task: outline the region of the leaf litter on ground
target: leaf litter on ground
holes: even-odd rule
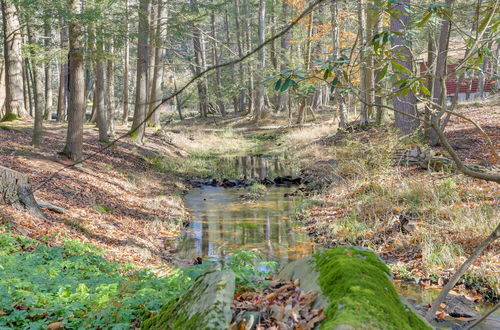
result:
[[[317,292],[312,291],[306,292],[301,289],[298,281],[284,281],[273,278],[269,278],[269,285],[259,291],[241,291],[236,294],[234,299],[232,308],[233,312],[233,319],[230,328],[231,330],[250,329],[301,329],[305,330],[314,328],[316,324],[322,321],[325,317],[322,309],[314,309],[313,304],[317,297]],[[251,314],[253,318],[248,317]]]

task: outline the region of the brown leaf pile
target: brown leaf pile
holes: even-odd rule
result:
[[[48,238],[49,245],[58,245],[65,238],[75,239],[94,244],[104,250],[105,257],[111,261],[130,262],[142,267],[163,268],[172,257],[173,253],[165,242],[176,238],[178,234],[177,219],[183,219],[187,216],[181,201],[174,193],[183,187],[178,187],[176,178],[154,171],[151,165],[145,158],[160,154],[173,156],[175,148],[152,135],[148,135],[148,146],[135,145],[130,139],[124,139],[105,152],[81,165],[61,171],[65,165],[72,162],[57,153],[64,148],[66,129],[64,125],[52,122],[44,123],[43,144],[37,150],[30,145],[32,121],[27,120],[5,124],[16,129],[0,129],[0,164],[27,175],[34,189],[51,175],[57,172],[57,176],[35,192],[35,198],[66,209],[63,215],[45,209],[46,219],[33,217],[8,205],[0,205],[0,223],[10,223],[9,230],[36,239]],[[97,132],[92,125],[85,125],[84,136],[84,156],[91,155],[103,146],[97,142]],[[126,133],[127,126],[117,126],[117,134]],[[106,206],[107,212],[99,212],[95,206]]]
[[[250,291],[246,291],[238,293],[233,302],[233,320],[230,329],[234,330],[247,329],[278,329],[282,330],[289,329],[313,329],[316,324],[323,320],[325,316],[322,309],[313,309],[312,306],[317,296],[317,292],[305,292],[300,289],[298,281],[290,282],[291,281],[271,280],[270,285],[260,292]],[[257,316],[254,324],[249,324],[250,321],[245,316],[250,312]]]

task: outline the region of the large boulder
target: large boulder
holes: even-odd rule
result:
[[[429,325],[413,311],[411,307],[401,300],[393,285],[390,270],[378,256],[369,250],[359,248],[344,247],[326,250],[312,257],[296,261],[286,266],[277,277],[287,280],[299,280],[301,288],[306,291],[315,290],[319,292],[317,300],[314,304],[314,308],[324,308],[326,318],[321,324],[320,329],[432,329]]]
[[[233,299],[235,288],[235,274],[230,270],[222,271],[210,271],[199,277],[191,287],[191,288],[178,298],[165,305],[156,316],[147,320],[143,324],[143,329],[194,329],[198,330],[213,329],[227,329],[232,317],[231,306]]]

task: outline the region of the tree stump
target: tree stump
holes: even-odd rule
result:
[[[12,205],[19,209],[28,211],[29,214],[39,217],[45,217],[45,214],[41,211],[39,206],[34,197],[29,185],[29,181],[27,176],[19,172],[13,170],[6,167],[0,166],[0,204],[5,204]]]

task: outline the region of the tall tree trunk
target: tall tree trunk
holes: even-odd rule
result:
[[[157,6],[158,0],[154,0],[156,1],[151,1],[150,7],[149,26],[148,35],[149,33],[149,38],[148,55],[147,59],[148,63],[147,80],[147,92],[146,111],[148,116],[151,103],[151,92],[153,84],[155,63],[155,50],[159,41],[156,37],[157,15]],[[150,118],[148,123],[152,123],[152,118]]]
[[[408,10],[410,5],[410,0],[401,0],[400,2],[394,5],[393,9],[401,11],[403,14],[398,15],[398,19],[391,18],[391,31],[401,33],[394,36],[394,49],[396,53],[401,54],[401,57],[396,59],[399,64],[411,71],[412,69],[412,55],[410,50],[408,47],[409,41],[406,37],[405,31],[410,21],[411,16]],[[419,125],[419,121],[415,119],[405,115],[406,114],[417,116],[416,107],[417,100],[412,91],[411,91],[405,96],[396,96],[393,101],[394,108],[399,111],[395,113],[395,121],[396,127],[401,134],[410,134],[416,131]],[[401,79],[409,77],[406,75],[402,75]],[[400,86],[395,86],[396,90],[398,90]]]
[[[64,120],[66,116],[68,87],[69,84],[68,79],[69,73],[68,62],[61,59],[61,62],[59,66],[59,84],[58,93],[57,116],[57,121],[60,122]],[[67,29],[64,27],[62,27],[60,33],[60,49],[66,49],[68,36],[67,35]]]
[[[340,56],[340,29],[339,22],[338,1],[332,1],[331,3],[332,27],[333,52],[336,59]],[[340,94],[339,88],[335,88],[334,95],[337,106],[337,111],[339,119],[339,127],[344,129],[347,125],[347,113],[346,102],[344,96]],[[337,71],[337,76],[339,73]]]
[[[137,49],[138,49],[137,67],[136,90],[134,117],[131,131],[136,140],[142,143],[145,132],[145,124],[147,105],[147,85],[148,63],[148,50],[149,46],[148,42],[149,26],[149,10],[150,0],[140,0],[139,5],[139,14],[138,37]]]
[[[27,95],[27,104],[26,102],[24,103],[28,106],[29,112],[29,116],[33,116],[33,111],[34,107],[33,102],[33,96],[32,91],[33,83],[32,85],[33,80],[30,62],[28,58],[24,58],[24,70],[23,85],[26,92],[25,93],[24,97],[25,101]]]
[[[239,102],[238,92],[241,79],[237,78],[237,73],[236,66],[232,66],[225,69],[230,71],[231,80],[237,87],[234,94],[232,95],[234,112],[237,113],[239,110],[240,105]],[[224,21],[224,26],[226,38],[225,43],[227,48],[231,50],[231,45],[232,43],[231,38],[229,18],[228,10],[225,10]],[[238,34],[236,42],[238,48],[240,42]],[[225,84],[221,82],[221,87],[225,88]],[[238,66],[239,70],[241,67],[241,63],[239,63]]]
[[[375,95],[375,68],[374,57],[371,51],[371,44],[373,37],[375,33],[375,29],[377,17],[377,12],[376,5],[375,1],[368,1],[365,14],[366,14],[366,34],[365,51],[367,52],[366,57],[366,64],[365,68],[366,72],[365,77],[366,77],[367,99],[368,104],[367,109],[367,114],[369,118],[373,117],[374,113]]]
[[[434,102],[443,108],[445,107],[447,93],[445,81],[447,72],[447,59],[451,25],[449,17],[445,16],[441,23],[439,40],[436,57],[436,64],[434,68],[433,80],[432,97]],[[440,109],[434,109],[431,114],[431,121],[435,122],[440,126],[441,117],[444,112]],[[429,130],[429,137],[432,145],[437,145],[439,142],[439,138],[434,130]],[[446,5],[451,8],[454,0],[446,0]]]
[[[254,120],[257,121],[264,117],[265,107],[264,101],[265,95],[265,88],[262,76],[260,76],[259,89],[257,104],[254,115]],[[259,0],[259,27],[258,32],[259,40],[259,44],[263,44],[265,40],[265,0]],[[258,56],[259,64],[259,68],[260,74],[262,75],[265,69],[265,47],[262,47],[259,51]]]
[[[240,4],[240,0],[235,0],[235,20],[237,39],[238,56],[241,58],[243,55],[243,36],[241,28]],[[238,63],[239,75],[238,87],[239,93],[239,99],[237,107],[235,107],[235,112],[239,111],[243,111],[245,107],[245,92],[243,88],[244,80],[244,67],[242,62]],[[229,38],[228,41],[229,43]]]
[[[290,43],[291,35],[289,31],[288,33],[284,34],[281,38],[280,46],[281,50],[280,54],[281,62],[280,70],[283,71],[288,68],[289,63]],[[289,97],[289,92],[287,91],[279,94],[278,107],[279,111],[285,110],[290,102],[286,102]],[[282,24],[284,25],[289,24],[290,9],[290,5],[286,1],[282,1],[282,15],[283,19]]]
[[[3,119],[13,119],[18,116],[21,117],[26,117],[28,114],[24,100],[23,87],[23,77],[22,73],[23,67],[21,48],[22,39],[21,32],[22,32],[19,20],[19,16],[14,2],[10,0],[1,0],[2,9],[4,40],[4,56],[6,75],[5,73],[6,95],[6,113]]]
[[[123,79],[123,108],[122,125],[128,125],[129,105],[129,7],[128,0],[125,0],[125,34],[124,57],[123,62],[124,60]]]
[[[248,112],[252,115],[255,109],[254,94],[254,77],[253,68],[251,62],[247,62],[248,90],[247,100],[248,106]],[[248,0],[243,0],[244,14],[245,19],[244,20],[245,27],[244,27],[246,46],[246,52],[248,52],[252,49],[251,36],[251,23],[250,25],[252,15],[249,8]]]
[[[361,116],[361,123],[365,125],[368,121],[369,113],[368,114],[369,95],[368,72],[367,68],[368,64],[368,61],[366,53],[367,35],[366,7],[366,0],[359,0],[358,5],[359,36],[360,58],[360,84]]]
[[[114,75],[115,67],[114,62],[115,60],[113,56],[114,50],[114,39],[108,42],[109,47],[108,52],[108,57],[106,69],[106,115],[108,135],[113,137],[115,133],[114,119],[115,105],[115,94]]]
[[[38,60],[38,54],[34,51],[35,47],[31,47],[30,50],[32,71],[33,73],[33,83],[34,105],[34,127],[32,139],[32,143],[35,148],[39,148],[41,141],[42,135],[42,131],[44,108],[43,80],[42,68]],[[28,39],[29,44],[33,46],[36,45],[36,41],[33,36],[32,31],[29,25],[27,25]]]
[[[488,79],[491,72],[489,70],[490,61],[490,57],[489,56],[485,56],[481,67],[481,71],[479,72],[478,89],[478,93],[479,99],[484,99],[485,97],[485,87]],[[493,41],[488,44],[488,49],[492,49],[493,45]]]
[[[195,24],[193,28],[193,44],[195,60],[195,66],[194,71],[195,75],[201,74],[199,73],[206,69],[205,68],[204,44],[203,37],[201,33],[199,25]],[[202,117],[207,117],[208,113],[208,101],[206,80],[203,76],[197,83],[199,103],[199,112]],[[193,12],[195,15],[199,14],[198,5],[197,0],[190,0]]]
[[[222,116],[226,116],[225,105],[223,101],[221,81],[221,68],[216,68],[214,76],[213,74],[216,95],[217,99],[217,104]],[[211,26],[212,48],[212,65],[219,65],[219,55],[217,49],[217,45],[216,41],[217,39],[216,30],[215,11],[212,11],[211,18]]]
[[[45,87],[45,102],[44,117],[47,121],[47,119],[51,119],[51,115],[53,108],[53,100],[52,77],[53,74],[52,69],[52,61],[47,61],[45,65],[45,79],[44,83]],[[52,45],[52,31],[49,19],[46,19],[44,23],[44,27],[45,47],[48,51]]]
[[[28,71],[24,60],[23,63],[22,69],[23,87],[23,100],[26,107],[30,110],[29,104],[30,102],[30,93],[28,83],[29,80]],[[4,77],[4,84],[7,78],[8,77]]]
[[[181,121],[184,120],[182,112],[182,103],[179,95],[176,95],[175,98],[175,105],[179,115],[179,118]],[[175,73],[174,71],[171,76],[174,89],[175,92],[177,92],[177,85]]]
[[[102,41],[98,41],[97,46],[98,58],[96,62],[96,74],[95,81],[96,79],[95,97],[96,107],[97,123],[99,130],[99,142],[109,142],[106,115],[106,104],[105,100],[106,96],[106,61],[102,58],[104,54],[104,46]]]
[[[383,106],[386,106],[387,102],[387,97],[383,96],[384,92],[380,92],[382,93],[375,95],[375,103],[378,105],[376,111],[376,123],[379,125],[387,121],[387,109]],[[381,65],[383,61],[382,59],[374,61],[375,68],[374,79],[374,88],[380,91],[388,90],[388,79],[380,79]],[[381,14],[383,10],[382,5],[384,4],[381,2],[376,2],[374,5],[375,16],[374,23],[374,33],[379,33],[384,31],[382,16]],[[375,94],[375,90],[373,91]]]
[[[85,85],[83,53],[84,44],[83,35],[83,30],[77,17],[81,11],[80,1],[76,0],[68,0],[68,4],[71,11],[72,17],[69,21],[69,89],[70,94],[68,112],[68,126],[66,144],[63,151],[68,157],[74,161],[78,161],[82,159],[83,128],[85,105],[85,97],[84,93]]]
[[[164,78],[164,58],[165,54],[164,49],[160,43],[166,35],[168,10],[167,3],[161,0],[158,0],[157,9],[156,11],[157,15],[156,19],[155,40],[156,45],[155,50],[152,86],[149,107],[150,114],[155,109],[155,113],[152,116],[150,121],[153,126],[158,128],[161,126],[160,119],[160,106],[162,98],[162,89]]]

